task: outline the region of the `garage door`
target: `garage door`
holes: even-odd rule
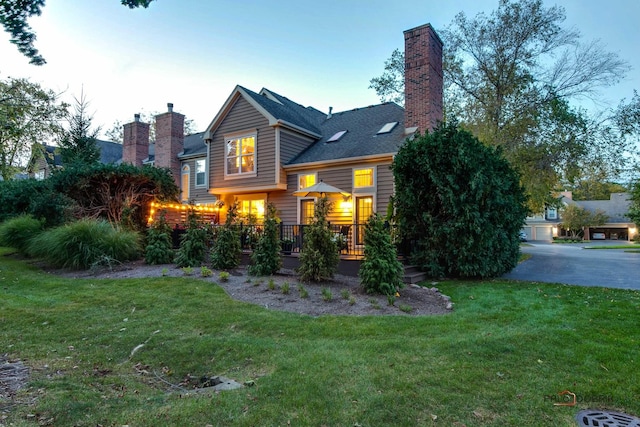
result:
[[[532,240],[532,227],[528,226],[524,226],[526,227],[523,227],[523,231],[524,231],[527,237],[527,240]]]
[[[545,240],[549,241],[552,240],[552,227],[548,226],[550,227],[535,227],[535,240]]]

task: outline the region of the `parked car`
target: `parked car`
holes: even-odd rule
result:
[[[519,236],[520,241],[523,242],[527,242],[527,235],[524,231],[520,231]]]
[[[592,239],[595,240],[602,240],[606,239],[606,237],[605,233],[599,232],[594,232],[592,235]]]

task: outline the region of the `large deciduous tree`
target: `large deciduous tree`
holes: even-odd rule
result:
[[[58,101],[58,95],[52,91],[42,88],[39,84],[23,79],[9,78],[5,81],[0,81],[0,176],[5,180],[10,179],[26,165],[34,144],[53,139],[61,132],[61,120],[66,117],[68,105]]]
[[[517,174],[502,156],[500,148],[488,147],[467,131],[459,129],[457,125],[444,123],[432,132],[408,141],[400,149],[392,165],[396,186],[396,212],[401,234],[412,243],[412,261],[434,277],[446,276],[465,277],[496,277],[516,267],[519,256],[519,233],[527,215],[526,199]]]
[[[506,158],[518,169],[529,194],[531,209],[538,210],[543,206],[555,185],[571,172],[571,164],[581,157],[598,153],[619,159],[609,150],[618,151],[618,141],[592,141],[585,130],[590,125],[584,113],[570,107],[568,100],[597,96],[598,90],[616,83],[625,75],[629,66],[615,54],[608,52],[597,42],[581,43],[579,32],[563,28],[565,13],[562,7],[544,7],[542,0],[501,0],[498,8],[489,15],[481,13],[470,19],[461,11],[446,29],[440,32],[444,42],[445,114],[448,120],[454,117],[487,145],[502,147]],[[385,74],[370,81],[372,86],[384,100],[392,100],[396,89],[403,89],[401,76],[404,72],[404,60],[399,52],[395,51],[385,65]],[[594,142],[599,144],[594,152]]]
[[[21,53],[30,59],[30,63],[36,65],[42,65],[46,63],[44,58],[34,46],[36,36],[32,29],[27,22],[28,18],[41,15],[46,0],[0,0],[0,23],[11,37],[10,42],[16,45]],[[154,0],[121,0],[121,4],[133,8],[142,7],[146,8]]]
[[[609,217],[608,217],[604,211],[600,210],[593,212],[575,204],[570,204],[563,209],[561,226],[570,233],[572,238],[576,238],[583,233],[585,228],[599,226],[605,224]]]

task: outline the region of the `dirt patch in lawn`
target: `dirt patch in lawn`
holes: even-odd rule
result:
[[[400,290],[400,296],[396,297],[392,305],[386,296],[368,294],[363,290],[357,277],[335,275],[333,280],[320,283],[302,283],[294,271],[283,269],[276,275],[264,277],[249,276],[245,265],[229,272],[228,282],[220,281],[220,271],[213,271],[211,277],[202,277],[200,268],[194,268],[191,275],[186,275],[184,271],[172,265],[147,265],[142,260],[107,268],[102,268],[85,271],[69,271],[45,269],[49,273],[71,278],[121,278],[186,277],[195,280],[203,280],[218,284],[234,299],[259,305],[268,309],[292,312],[314,316],[327,315],[432,315],[449,313],[453,307],[449,299],[438,291],[435,282],[428,288],[410,284]]]

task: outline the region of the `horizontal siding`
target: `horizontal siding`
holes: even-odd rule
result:
[[[393,180],[393,173],[390,168],[390,163],[382,164],[377,165],[377,194],[376,205],[377,212],[384,216],[387,212],[389,202],[391,197],[394,193]]]
[[[292,193],[296,188],[296,179],[297,175],[289,175],[287,178],[287,191],[274,192],[270,193],[268,198],[276,207],[280,218],[283,224],[297,224],[297,204],[298,198],[292,195]]]
[[[281,160],[282,164],[286,164],[313,143],[313,139],[287,130],[281,129],[280,143]]]
[[[210,153],[210,187],[236,187],[240,189],[244,187],[269,184],[275,184],[275,131],[268,123],[267,119],[248,103],[244,98],[240,97],[233,106],[216,131],[212,138]],[[249,129],[258,129],[256,144],[257,158],[257,176],[254,177],[224,180],[225,144],[224,135],[240,132]]]
[[[195,163],[197,159],[190,159],[182,162],[181,165],[181,172],[184,165],[188,165],[190,169],[190,179],[189,177],[190,185],[190,199],[196,203],[205,203],[214,199],[214,197],[208,193],[208,187],[201,187],[197,188],[195,183],[196,177],[196,172]]]

